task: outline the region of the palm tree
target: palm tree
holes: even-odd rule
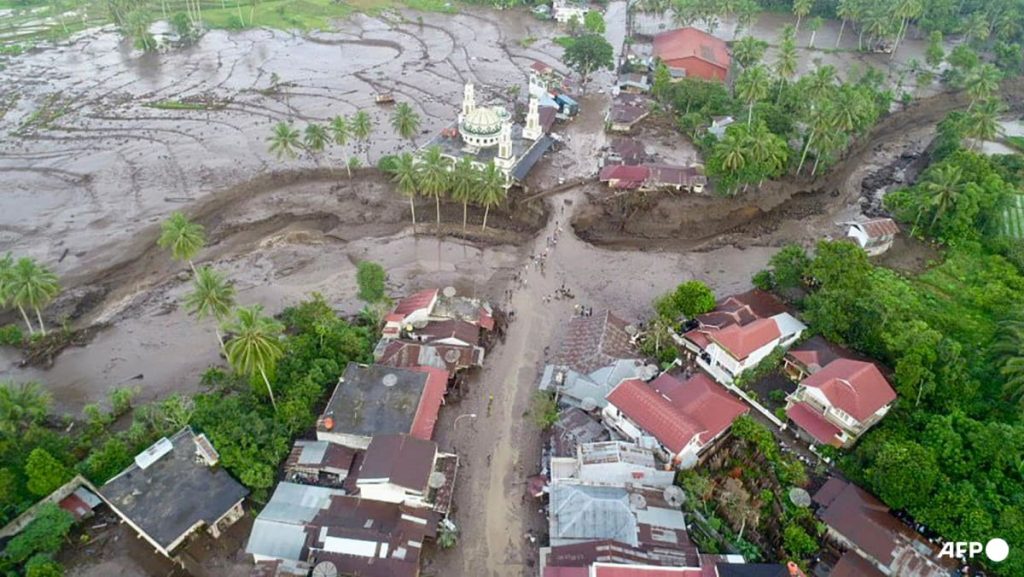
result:
[[[975,149],[983,142],[993,140],[999,136],[1002,130],[999,120],[1000,115],[1004,109],[1002,102],[994,98],[985,101],[981,104],[968,112],[965,118],[964,136],[973,139],[970,148]]]
[[[1024,404],[1024,321],[1022,321],[1020,311],[1012,317],[999,323],[1000,334],[993,347],[994,352],[998,355],[998,362],[1001,376],[1005,379],[1003,385],[1003,391],[1009,400]]]
[[[813,0],[794,0],[792,7],[793,12],[797,17],[795,28],[798,32],[801,21],[801,19],[809,13],[813,4]]]
[[[449,177],[448,161],[443,155],[439,146],[432,146],[425,151],[418,166],[419,183],[421,192],[427,196],[435,197],[437,221],[437,234],[440,235],[441,226],[440,219],[440,198],[448,188]]]
[[[966,90],[971,99],[967,110],[970,111],[978,100],[984,100],[988,98],[999,89],[999,84],[1002,78],[1002,73],[992,64],[986,63],[975,67],[968,72],[965,80]]]
[[[365,149],[366,156],[368,165],[370,163],[369,150],[369,140],[373,130],[373,123],[371,117],[367,112],[360,110],[354,116],[351,122],[352,134],[356,140],[360,142]]]
[[[319,155],[325,148],[327,144],[331,139],[326,128],[322,125],[314,123],[310,123],[305,127],[304,136],[304,144],[307,150],[313,154],[315,160],[319,165]]]
[[[736,8],[737,20],[737,35],[741,31],[749,29],[756,19],[761,9],[758,3],[754,0],[739,0]]]
[[[338,146],[345,147],[347,144],[351,135],[351,128],[348,118],[337,114],[331,121],[329,126],[332,139]],[[351,169],[346,162],[346,167],[349,177],[351,177]]]
[[[223,351],[225,345],[221,335],[219,326],[226,320],[235,304],[235,288],[219,273],[208,265],[200,268],[193,282],[194,290],[185,297],[185,304],[190,313],[195,314],[199,321],[211,316],[218,322],[215,331],[218,342]]]
[[[847,20],[855,20],[859,12],[858,0],[839,0],[836,9],[836,15],[841,21],[841,27],[836,40],[835,48],[839,48]]]
[[[716,146],[720,152],[722,160],[722,167],[729,172],[737,172],[741,170],[746,166],[747,160],[747,149],[745,140],[740,132],[736,130],[727,130],[723,138]]]
[[[286,155],[291,158],[296,158],[296,148],[299,147],[299,132],[288,123],[281,121],[275,125],[271,136],[267,139],[270,144],[269,151],[275,153],[279,160]]]
[[[195,274],[195,267],[192,260],[204,246],[206,241],[204,228],[200,225],[192,222],[181,212],[175,212],[161,224],[161,234],[157,241],[159,247],[170,250],[173,259],[187,262]]]
[[[775,71],[779,79],[779,96],[781,96],[783,83],[790,78],[796,73],[797,61],[797,56],[793,28],[787,25],[784,29],[783,34],[783,38],[780,44],[779,51],[775,66]]]
[[[468,204],[474,197],[479,179],[478,170],[469,156],[464,156],[453,166],[452,177],[452,184],[450,193],[454,201],[463,203],[463,232],[465,232],[467,226],[468,212]]]
[[[736,94],[748,104],[748,128],[752,122],[752,112],[754,104],[768,96],[770,85],[770,80],[767,71],[761,66],[754,66],[743,71],[736,82]]]
[[[920,17],[923,12],[924,8],[922,0],[897,0],[892,6],[892,12],[893,16],[899,19],[899,24],[893,49],[890,55],[890,60],[894,57],[898,48],[908,29],[910,20]]]
[[[415,159],[411,153],[406,152],[398,156],[392,169],[393,181],[397,184],[398,191],[409,198],[414,233],[416,229],[415,198],[419,191],[418,175]]]
[[[946,164],[938,167],[928,175],[926,180],[922,185],[925,192],[930,198],[928,204],[934,211],[933,218],[928,228],[933,228],[937,222],[956,202],[962,189],[962,170],[958,165]],[[921,211],[926,207],[922,204]],[[918,221],[921,215],[919,211]]]
[[[831,65],[818,66],[811,74],[801,78],[801,82],[805,80],[808,84],[806,94],[811,102],[821,101],[834,88],[837,77],[836,69]]]
[[[764,122],[760,122],[747,132],[747,137],[744,143],[748,155],[752,162],[761,168],[761,173],[765,176],[773,177],[781,173],[788,159],[789,149],[784,140],[771,132]]]
[[[397,105],[391,118],[391,124],[395,131],[404,139],[412,141],[415,147],[415,137],[419,131],[421,122],[419,116],[408,103],[402,102]]]
[[[31,258],[23,257],[16,262],[10,272],[9,287],[9,296],[11,301],[19,310],[31,335],[34,330],[26,313],[26,308],[34,308],[41,333],[44,337],[47,333],[40,311],[60,292],[58,280],[56,275],[44,267],[40,266]]]
[[[821,27],[823,23],[823,18],[817,16],[809,20],[808,24],[808,28],[811,32],[808,47],[813,49],[816,35],[817,32]]]
[[[812,109],[809,125],[809,130],[797,169],[797,174],[800,174],[808,152],[815,140],[815,137],[826,131],[833,129],[835,120],[834,106],[830,103],[826,101],[822,105]]]
[[[31,382],[16,384],[12,382],[2,382],[0,386],[0,432],[9,435],[16,435],[20,431],[27,429],[30,425],[41,422],[47,415],[53,398],[39,383]]]
[[[234,321],[224,326],[224,330],[233,336],[224,346],[228,362],[235,371],[246,375],[254,381],[257,375],[262,378],[275,411],[277,407],[268,373],[272,374],[277,362],[284,354],[280,339],[285,327],[272,318],[262,315],[262,305],[236,308]]]
[[[767,43],[752,36],[746,36],[735,42],[732,47],[733,57],[743,68],[747,68],[758,63],[762,58],[767,47]]]
[[[482,230],[486,230],[486,226],[489,210],[493,206],[498,204],[504,199],[507,192],[505,186],[505,176],[492,161],[491,163],[487,164],[481,173],[477,198],[477,202],[485,207],[485,211],[482,224]]]

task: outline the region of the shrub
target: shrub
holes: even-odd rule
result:
[[[16,325],[11,324],[0,327],[0,345],[13,346],[21,346],[24,342],[24,335],[21,329]]]
[[[37,446],[29,455],[25,465],[25,471],[27,478],[27,488],[36,495],[41,496],[48,495],[65,483],[71,476],[66,467],[43,448]]]
[[[46,554],[55,554],[60,549],[65,537],[74,523],[74,519],[71,514],[52,503],[45,503],[40,508],[36,518],[20,533],[11,540],[4,551],[5,556],[15,563],[21,563],[39,553]]]
[[[659,315],[669,320],[675,320],[681,317],[690,318],[713,310],[715,306],[715,295],[706,284],[700,281],[693,280],[685,282],[677,286],[673,292],[664,295],[655,301],[654,306]]]

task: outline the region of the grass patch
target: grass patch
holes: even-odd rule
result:
[[[519,42],[520,46],[524,48],[528,48],[534,44],[537,40],[537,38],[530,36],[522,38]]]
[[[1024,152],[1024,136],[1005,136],[1006,140],[1012,147],[1021,152]]]
[[[561,37],[557,37],[553,39],[554,43],[566,49],[567,49],[574,43],[574,38],[567,36],[563,36]]]

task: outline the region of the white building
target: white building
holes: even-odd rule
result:
[[[555,0],[553,4],[553,13],[554,19],[560,23],[568,23],[574,16],[582,26],[586,14],[589,10],[589,6],[586,2],[582,2],[570,0]]]
[[[890,248],[899,229],[895,222],[888,218],[879,218],[862,222],[847,222],[847,236],[852,239],[871,256],[876,256],[885,252]]]
[[[657,466],[653,452],[631,443],[619,441],[585,443],[578,445],[576,457],[551,457],[551,482],[572,479],[588,484],[618,486],[633,485],[664,488],[673,484],[674,472]]]

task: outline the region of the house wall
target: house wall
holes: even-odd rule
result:
[[[674,475],[673,471],[665,471],[624,462],[612,462],[614,463],[586,464],[580,467],[579,479],[588,483],[621,486],[628,484],[640,484],[653,487],[667,487],[673,483]]]
[[[725,81],[727,76],[727,70],[712,64],[699,58],[691,56],[683,58],[669,60],[665,62],[666,66],[680,70],[685,70],[688,77],[694,77],[709,80]]]
[[[356,449],[360,449],[364,450],[368,448],[371,438],[363,436],[343,433],[317,430],[317,440],[329,442]]]
[[[820,412],[827,421],[839,428],[845,434],[842,439],[844,448],[850,446],[865,432],[880,421],[890,409],[892,405],[887,405],[881,408],[868,419],[864,421],[858,421],[850,415],[851,420],[844,419],[823,393],[818,389],[801,385],[787,399],[787,409],[796,402],[805,402]]]
[[[379,483],[373,482],[368,483],[360,482],[357,483],[360,497],[371,500],[393,503],[405,503],[411,505],[421,505],[423,502],[424,494],[412,491],[389,482],[383,482]]]
[[[774,339],[768,344],[754,351],[747,357],[741,361],[734,358],[716,343],[711,343],[706,350],[712,359],[712,364],[717,364],[724,368],[734,377],[738,376],[747,370],[754,367],[770,354],[780,343],[779,339]],[[791,337],[790,341],[795,340]]]
[[[644,432],[617,409],[613,404],[609,403],[602,411],[605,422],[622,434],[628,439],[635,443],[639,441],[641,437],[645,436]]]

